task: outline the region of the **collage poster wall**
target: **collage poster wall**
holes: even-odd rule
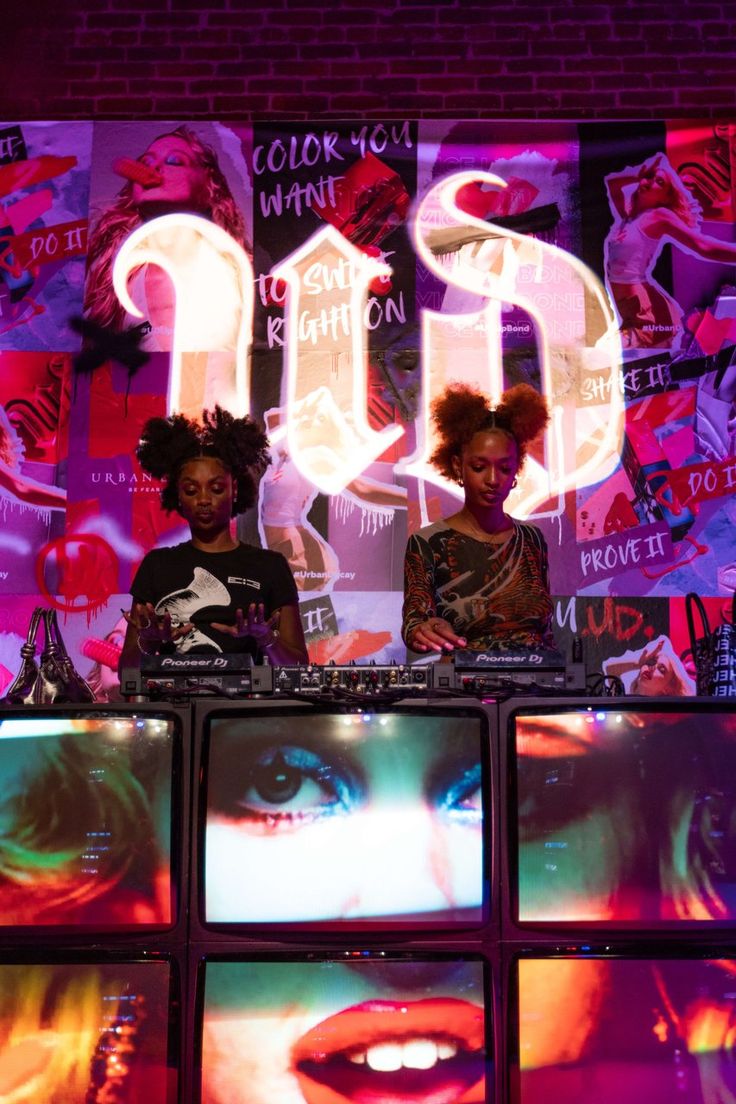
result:
[[[215,403],[260,417],[270,435],[272,462],[261,482],[257,507],[237,521],[239,538],[284,552],[294,572],[312,662],[404,662],[408,656],[400,637],[403,553],[408,534],[458,508],[460,492],[428,468],[430,399],[451,379],[473,383],[497,398],[503,386],[526,381],[546,393],[553,415],[550,430],[533,448],[509,511],[539,524],[549,545],[556,634],[563,652],[580,636],[588,670],[619,676],[628,692],[687,694],[695,692],[683,600],[689,590],[701,594],[713,625],[727,614],[736,585],[736,245],[734,241],[734,125],[726,122],[539,123],[426,121],[224,125],[213,122],[0,123],[0,694],[14,676],[31,611],[39,603],[56,606],[73,661],[103,700],[114,692],[131,576],[147,550],[188,538],[180,517],[161,512],[156,481],[142,473],[133,454],[145,419],[180,409],[194,416]]]

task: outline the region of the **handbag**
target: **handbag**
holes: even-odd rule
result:
[[[686,595],[686,612],[691,648],[696,670],[696,687],[698,696],[736,697],[736,591],[732,600],[731,621],[724,621],[712,631],[705,608],[698,594],[691,592]],[[695,629],[695,611],[700,619],[700,636]]]
[[[38,666],[36,662],[36,639],[43,612],[43,607],[37,607],[32,614],[25,643],[21,647],[21,667],[15,678],[7,690],[3,701],[9,704],[31,704],[36,683],[39,676]]]
[[[94,693],[84,678],[76,671],[68,654],[59,628],[56,610],[36,607],[31,618],[25,643],[21,647],[21,667],[16,677],[8,689],[3,700],[6,704],[21,705],[26,704],[79,703],[95,701]],[[36,662],[37,639],[41,622],[44,626],[45,640],[39,663]]]

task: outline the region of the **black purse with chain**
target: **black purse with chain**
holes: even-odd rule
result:
[[[25,643],[21,647],[21,668],[7,691],[3,700],[6,704],[19,705],[66,703],[75,704],[95,701],[94,693],[88,683],[75,669],[64,644],[55,610],[37,607],[32,614]],[[36,662],[37,640],[40,626],[43,621],[45,641],[40,660]]]
[[[696,686],[698,695],[721,697],[736,697],[736,592],[732,602],[732,621],[723,623],[711,630],[704,604],[696,593],[688,593],[686,597],[686,613],[693,659],[696,667]],[[695,609],[700,619],[700,636],[695,627]]]

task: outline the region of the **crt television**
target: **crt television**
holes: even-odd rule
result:
[[[359,1101],[459,1104],[484,1104],[492,1098],[492,1011],[488,985],[489,965],[480,956],[355,950],[340,953],[267,956],[206,955],[199,964],[195,1038],[196,1071],[193,1098],[207,1104],[274,1104],[277,1100],[317,1104]]]
[[[603,928],[677,935],[684,930],[705,932],[732,927],[736,919],[736,709],[701,699],[538,700],[501,706],[506,785],[504,814],[506,879],[512,890],[505,934],[521,936],[563,928]]]
[[[509,974],[510,1075],[508,1079],[510,1104],[547,1104],[558,1100],[570,1104],[621,1104],[622,1100],[658,1104],[721,1104],[736,1097],[736,963],[733,946],[698,948],[683,944],[639,943],[626,948],[597,948],[589,945],[576,954],[537,950],[515,956]]]
[[[181,795],[186,783],[182,765],[183,716],[166,707],[142,710],[124,706],[61,707],[0,711],[0,777],[4,780],[0,797],[0,943],[42,928],[46,941],[55,934],[128,933],[170,929],[178,922]]]
[[[308,930],[334,933],[362,928],[399,932],[482,927],[488,918],[491,859],[491,726],[488,712],[477,704],[429,707],[425,705],[288,707],[285,703],[262,709],[255,704],[202,707],[196,721],[201,782],[197,816],[197,902],[192,911],[200,925],[200,934]]]
[[[176,1104],[178,1096],[180,985],[175,960],[153,954],[134,957],[100,953],[55,955],[11,953],[0,952],[0,1099],[17,1104]]]

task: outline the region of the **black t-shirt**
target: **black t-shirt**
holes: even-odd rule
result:
[[[174,626],[191,622],[196,628],[177,642],[177,652],[249,652],[256,657],[257,651],[252,637],[237,638],[212,628],[212,622],[234,624],[238,608],[246,618],[249,605],[263,603],[267,619],[277,608],[298,603],[298,594],[288,563],[281,554],[242,543],[235,549],[225,552],[207,552],[194,548],[190,541],[175,546],[153,550],[144,557],[133,580],[131,591],[134,601],[153,604],[158,614],[169,613]]]

